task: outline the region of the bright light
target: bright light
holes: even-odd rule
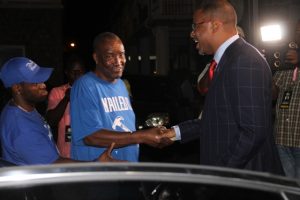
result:
[[[282,39],[282,30],[280,25],[269,25],[267,26],[263,26],[260,28],[261,32],[262,41],[266,42],[271,41],[277,41]]]
[[[72,42],[69,44],[71,48],[77,47],[75,46],[77,45],[73,42]]]

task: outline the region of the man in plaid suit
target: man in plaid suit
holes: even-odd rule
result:
[[[200,137],[200,164],[252,170],[279,174],[283,173],[272,133],[272,119],[271,114],[272,94],[271,90],[272,86],[272,73],[264,57],[260,54],[258,50],[238,36],[236,26],[237,20],[236,13],[232,5],[225,0],[217,0],[213,1],[209,1],[198,6],[194,12],[191,36],[195,43],[199,54],[203,54],[214,55],[214,60],[217,64],[216,68],[207,93],[203,109],[202,118],[183,122],[169,129],[173,132],[174,140],[180,140],[184,143]]]

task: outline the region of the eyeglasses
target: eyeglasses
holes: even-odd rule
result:
[[[198,23],[192,23],[192,31],[194,31],[199,25],[210,22],[210,20],[205,20],[207,21],[203,21]]]

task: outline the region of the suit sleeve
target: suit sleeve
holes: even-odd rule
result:
[[[201,120],[199,119],[193,119],[195,120],[190,120],[183,122],[179,124],[178,124],[180,131],[181,138],[181,142],[184,143],[191,141],[200,137],[201,124]]]
[[[231,167],[243,168],[255,155],[260,149],[264,142],[269,139],[272,134],[270,127],[271,127],[271,97],[272,75],[268,65],[264,59],[258,55],[249,54],[245,55],[239,56],[228,71],[228,86],[224,88],[228,94],[230,104],[233,116],[238,128],[238,134],[236,137],[236,141],[233,146],[230,147],[230,155],[223,156],[222,161],[226,166]]]

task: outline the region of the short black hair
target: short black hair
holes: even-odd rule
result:
[[[232,23],[236,25],[237,23],[237,17],[236,12],[233,6],[230,1],[226,0],[199,0],[201,1],[196,1],[195,8],[197,10],[201,10],[206,14],[213,16],[217,16],[218,18],[223,20],[223,22],[228,22]]]
[[[93,51],[95,52],[97,50],[98,46],[102,44],[107,41],[112,40],[120,40],[121,42],[121,39],[115,34],[111,32],[104,32],[99,34],[94,38],[93,45]]]

